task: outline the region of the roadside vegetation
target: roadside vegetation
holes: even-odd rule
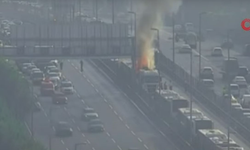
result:
[[[29,112],[32,105],[32,101],[31,96],[29,90],[29,84],[25,78],[20,74],[15,64],[11,62],[4,59],[0,59],[0,149],[11,150],[45,150],[45,148],[39,143],[33,140],[28,133],[27,129],[24,125],[23,120]]]

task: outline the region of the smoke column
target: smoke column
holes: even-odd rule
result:
[[[137,62],[137,69],[140,69],[146,67],[149,69],[153,69],[155,68],[154,59],[154,52],[153,48],[154,36],[156,32],[151,30],[152,27],[160,29],[162,26],[162,20],[166,13],[169,14],[173,13],[178,11],[178,9],[182,2],[181,0],[144,0],[140,3],[143,3],[143,7],[141,9],[141,13],[140,11],[138,17],[137,32]]]

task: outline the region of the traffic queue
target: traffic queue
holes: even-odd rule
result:
[[[53,105],[65,105],[70,103],[70,96],[75,94],[75,91],[73,83],[64,77],[61,72],[63,69],[63,63],[56,60],[37,60],[35,61],[17,60],[16,63],[19,69],[27,78],[33,85],[32,86],[40,86],[40,95],[38,96],[45,97],[50,97]],[[79,119],[87,123],[86,125],[87,131],[91,132],[104,132],[104,126],[102,122],[99,118],[99,116],[94,109],[88,106],[84,106],[81,115]],[[59,121],[55,126],[55,135],[61,137],[72,136],[73,132],[71,127],[68,122],[63,121]],[[84,61],[80,61],[81,67],[82,67]]]

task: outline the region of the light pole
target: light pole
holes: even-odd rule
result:
[[[172,51],[173,55],[172,53],[173,57],[172,60],[173,58],[173,63],[175,64],[175,22],[174,13],[172,13],[172,27],[173,25],[172,34],[173,34],[172,37],[173,39],[172,40],[173,44],[172,42],[173,46],[172,44],[173,49],[173,53]],[[175,66],[176,65],[174,65],[174,66]]]
[[[193,96],[193,91],[192,87],[193,83],[193,77],[192,76],[193,72],[192,74],[193,70],[192,72],[193,68],[192,70],[193,66],[193,54],[191,51],[190,56],[190,84],[191,88],[190,95],[190,122],[192,127],[192,112],[193,114],[192,110]],[[190,141],[192,141],[192,131],[190,131]]]
[[[133,11],[133,0],[130,0],[130,11]]]
[[[95,0],[95,17],[97,21],[98,18],[98,0]]]
[[[132,11],[129,11],[128,13],[133,15],[134,17],[134,25],[131,26],[134,26],[134,46],[131,58],[132,58],[132,60],[133,66],[132,66],[134,71],[136,72],[136,68],[137,54],[136,55],[137,51],[137,41],[136,43],[137,39],[137,31],[136,33],[137,28],[136,25],[137,27],[136,18],[136,13]],[[131,28],[132,30],[132,27]]]
[[[51,131],[52,125],[52,108],[50,108],[49,111],[49,125],[50,123],[49,127],[50,125],[50,129]],[[50,131],[49,135],[49,150],[51,150],[52,144],[52,135]]]
[[[31,108],[31,136],[33,140],[34,136],[34,109],[33,111],[34,107],[33,104],[34,106],[34,91],[32,83],[32,81],[29,81],[31,94],[32,103]]]
[[[202,12],[200,13],[199,14],[199,78],[200,80],[201,68],[201,19],[202,15],[204,15],[208,12]]]
[[[112,0],[112,22],[114,25],[115,21],[115,11],[114,0]]]
[[[76,143],[74,146],[74,150],[78,150],[76,149],[81,145],[86,145],[88,143],[84,142],[82,143]]]

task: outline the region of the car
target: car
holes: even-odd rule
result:
[[[34,65],[31,65],[26,68],[24,73],[27,75],[29,75],[30,71],[35,68],[38,68]]]
[[[104,125],[102,124],[92,124],[87,126],[87,130],[90,132],[103,132],[104,130]]]
[[[59,95],[55,95],[57,96],[53,96],[52,99],[52,103],[55,104],[67,104],[68,98],[65,96]]]
[[[55,127],[55,135],[59,137],[65,137],[72,136],[73,134],[73,130],[69,124],[69,123],[61,121],[57,123]]]
[[[40,91],[41,95],[48,96],[54,95],[55,93],[55,89],[54,84],[50,81],[45,80],[45,82],[44,80],[41,84],[41,88]]]
[[[28,74],[31,78],[31,75],[35,72],[37,72],[41,70],[38,68],[34,68],[30,70],[29,70]]]
[[[183,44],[179,50],[179,53],[192,53],[192,49],[189,45],[185,44],[184,45]]]
[[[241,76],[246,77],[249,73],[249,71],[247,67],[245,66],[239,66],[239,69],[238,76]]]
[[[57,67],[53,65],[48,65],[50,66],[45,66],[44,69],[45,72],[47,73],[50,69],[57,68]],[[50,61],[49,64],[51,64]]]
[[[242,107],[246,108],[250,108],[250,96],[248,93],[247,95],[243,95],[242,100],[241,98],[241,103]]]
[[[214,56],[222,57],[223,56],[222,49],[221,47],[214,47],[212,51],[211,55]]]
[[[95,110],[93,108],[87,107],[88,108],[84,108],[83,111],[84,115],[86,113],[95,113]]]
[[[240,96],[240,89],[238,84],[230,84],[230,90],[232,95],[237,98]]]
[[[65,94],[73,94],[74,92],[74,87],[72,83],[73,82],[67,81],[62,81],[60,84],[61,93],[62,92]]]
[[[45,81],[45,77],[43,72],[41,71],[34,71],[31,75],[32,82],[35,84],[40,84],[44,79]]]
[[[99,119],[92,119],[92,121],[91,119],[89,123],[88,121],[88,125],[102,124],[103,124],[101,120]]]
[[[48,73],[56,73],[60,76],[58,77],[61,77],[61,73],[59,69],[57,68],[52,68],[48,70]]]
[[[50,72],[46,74],[46,76],[47,78],[56,77],[60,80],[60,74],[55,72]]]
[[[250,56],[250,44],[246,44],[244,48],[243,55],[248,56]]]
[[[87,121],[94,120],[92,119],[96,119],[100,116],[95,112],[94,112],[93,108],[92,110],[90,109],[84,109],[83,112],[82,116],[82,120]]]
[[[239,88],[247,88],[248,86],[247,82],[245,78],[246,77],[240,76],[236,76],[233,80],[232,82],[235,84],[238,84],[239,86]]]
[[[201,72],[200,77],[202,79],[209,79],[214,80],[214,78],[213,69],[210,67],[204,67]]]
[[[202,79],[203,86],[204,84],[208,89],[213,90],[214,86],[214,81],[211,79]]]
[[[55,90],[58,90],[58,88],[60,80],[58,77],[51,77],[47,79],[52,82],[54,84],[55,88]]]

